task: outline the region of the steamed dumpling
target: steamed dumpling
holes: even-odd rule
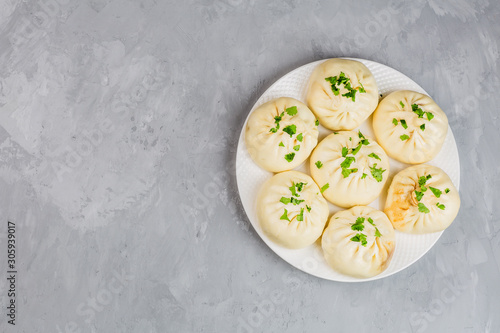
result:
[[[446,229],[454,220],[459,210],[460,204],[460,198],[458,192],[448,176],[444,171],[437,167],[423,164],[406,168],[397,174],[394,178],[389,189],[384,211],[391,221],[395,229],[404,232],[416,234],[436,232]]]
[[[429,96],[411,91],[397,91],[390,94],[382,100],[374,113],[373,120],[373,126],[376,137],[378,141],[390,157],[405,163],[416,164],[424,163],[433,159],[440,151],[447,134],[448,126],[448,120],[445,113],[441,109]]]
[[[283,97],[268,102],[262,105],[253,111],[249,118],[246,126],[245,139],[246,146],[251,157],[260,167],[272,172],[279,172],[292,169],[298,166],[306,160],[316,145],[318,140],[318,131],[316,123],[316,118],[306,105],[299,101],[292,98]]]
[[[376,82],[372,74],[368,68],[360,62],[352,60],[340,59],[335,58],[326,61],[317,66],[310,78],[307,97],[306,100],[308,105],[317,117],[321,125],[332,130],[351,130],[359,126],[376,108],[379,100],[378,89]]]
[[[367,206],[357,206],[347,210],[341,211],[332,216],[327,227],[324,232],[322,238],[322,246],[325,258],[329,265],[337,271],[344,274],[362,278],[368,278],[379,274],[386,269],[392,257],[395,247],[395,232],[387,216],[382,212]]]
[[[295,249],[305,247],[312,244],[321,236],[329,214],[328,202],[320,195],[320,190],[311,177],[298,171],[289,171],[277,174],[264,183],[257,198],[257,211],[260,224],[265,234],[274,242],[285,247]]]
[[[310,164],[311,175],[318,185],[322,188],[324,197],[335,205],[348,208],[357,205],[367,205],[377,198],[382,190],[389,174],[389,159],[384,151],[372,138],[366,137],[360,132],[348,131],[342,131],[330,135],[321,141],[311,155]]]

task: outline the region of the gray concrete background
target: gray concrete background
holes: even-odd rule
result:
[[[1,332],[441,332],[500,332],[500,226],[498,202],[500,191],[499,79],[500,3],[493,1],[403,1],[393,5],[386,2],[220,0],[170,1],[54,0],[34,1],[0,0],[0,273]],[[240,129],[251,106],[267,87],[290,70],[315,60],[339,56],[359,57],[383,63],[408,75],[432,95],[446,112],[457,141],[461,162],[461,210],[456,220],[429,253],[405,271],[376,282],[349,284],[321,280],[294,269],[274,254],[253,231],[240,204],[234,176],[235,149]],[[7,324],[7,220],[16,222],[17,313],[16,326]]]

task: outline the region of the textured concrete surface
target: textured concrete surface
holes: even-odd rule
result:
[[[486,0],[384,2],[220,0],[171,1],[149,0],[54,0],[32,1],[0,0],[0,296],[2,308],[0,332],[353,332],[500,332],[500,213],[498,202],[500,191],[499,79],[500,3]],[[403,72],[431,93],[447,114],[457,140],[461,161],[461,209],[455,222],[427,255],[409,268],[386,279],[368,283],[348,284],[321,280],[294,269],[268,249],[252,229],[239,202],[234,173],[236,141],[247,113],[260,94],[283,74],[307,62],[335,56],[352,56],[380,62]],[[15,327],[7,323],[7,220],[16,222],[17,315]]]

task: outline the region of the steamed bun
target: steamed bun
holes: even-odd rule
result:
[[[283,97],[268,102],[255,109],[251,114],[246,125],[245,140],[246,146],[251,157],[260,167],[272,172],[279,172],[292,169],[298,166],[306,160],[317,143],[318,139],[318,131],[316,123],[316,118],[306,105],[299,101],[292,98]]]
[[[440,151],[447,134],[448,126],[448,120],[446,115],[436,103],[428,96],[412,91],[405,90],[391,93],[382,100],[373,115],[373,126],[376,137],[381,146],[384,148],[389,156],[401,162],[413,164],[418,164],[427,162],[433,159]]]
[[[311,176],[322,189],[324,198],[336,205],[347,208],[357,205],[367,205],[379,196],[389,175],[389,159],[384,151],[372,138],[366,137],[360,132],[350,131],[343,131],[329,135],[320,142],[311,155],[310,164]]]
[[[306,102],[311,109],[318,118],[320,123],[325,127],[332,130],[351,130],[359,126],[376,108],[379,100],[378,89],[376,82],[372,74],[368,68],[360,62],[352,60],[334,58],[326,61],[317,66],[310,78]]]
[[[423,164],[409,167],[399,172],[394,178],[389,189],[384,211],[391,221],[395,229],[404,232],[416,234],[428,233],[441,231],[447,228],[454,220],[459,210],[460,204],[460,198],[457,190],[446,173],[438,167]]]
[[[311,177],[298,171],[288,171],[275,175],[264,183],[257,198],[257,211],[259,222],[265,234],[274,242],[285,247],[296,249],[305,247],[314,243],[321,235],[329,215],[329,210],[327,202],[322,196],[318,187]]]
[[[332,216],[326,229],[323,234],[321,242],[325,258],[329,265],[337,271],[341,273],[361,278],[368,278],[377,275],[386,269],[392,257],[395,247],[395,232],[387,216],[382,212],[367,206],[357,206],[347,210],[338,212]]]

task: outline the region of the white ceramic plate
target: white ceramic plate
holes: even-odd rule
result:
[[[314,244],[306,248],[297,250],[287,249],[272,242],[263,232],[258,221],[255,204],[258,191],[263,183],[274,175],[255,164],[248,153],[244,141],[244,137],[247,117],[239,139],[236,161],[236,172],[238,188],[242,203],[250,221],[258,234],[269,247],[282,258],[296,268],[315,276],[330,280],[348,282],[357,282],[374,280],[386,277],[402,270],[412,264],[425,254],[438,240],[443,232],[419,235],[406,234],[396,231],[396,247],[391,263],[385,271],[374,277],[367,279],[360,279],[340,274],[328,266],[324,258],[319,240]],[[310,76],[315,67],[325,60],[320,60],[300,67],[290,72],[275,82],[270,88],[265,91],[252,108],[251,112],[264,103],[279,97],[292,97],[305,103],[307,84]],[[361,62],[368,67],[375,77],[380,93],[384,96],[391,92],[398,90],[412,90],[429,95],[420,86],[403,74],[387,66],[367,60],[350,58]],[[440,153],[429,164],[437,166],[444,170],[450,177],[457,189],[459,188],[460,173],[459,156],[452,130],[448,128],[448,133]],[[395,174],[409,165],[390,159],[390,176],[382,193],[386,193],[388,188]],[[372,127],[371,115],[359,128],[366,135],[375,138]],[[380,198],[369,205],[383,211],[386,194],[383,194]],[[309,174],[309,159],[295,170]],[[319,126],[320,140],[327,136],[331,131]],[[342,209],[329,203],[331,214]]]

